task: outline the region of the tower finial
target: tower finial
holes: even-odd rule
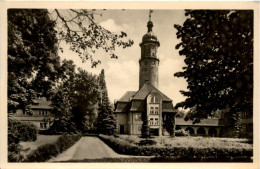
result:
[[[151,21],[151,14],[153,11],[154,10],[149,10],[149,21]]]
[[[152,32],[153,22],[152,24],[151,18],[151,14],[153,11],[154,10],[149,10],[149,20],[147,24],[148,30],[148,32]]]

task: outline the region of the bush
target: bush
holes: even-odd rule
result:
[[[185,129],[179,129],[181,130],[175,130],[174,132],[176,137],[177,136],[190,136],[188,131],[183,130]]]
[[[224,147],[216,148],[207,148],[185,147],[172,147],[164,146],[166,147],[144,146],[139,146],[125,141],[119,138],[116,138],[112,136],[99,135],[99,138],[102,140],[112,148],[118,153],[122,154],[142,156],[153,156],[161,158],[175,158],[172,160],[183,161],[181,160],[188,161],[217,161],[215,160],[224,161],[231,161],[237,159],[243,159],[241,160],[250,159],[253,155],[253,148],[245,148],[241,147],[235,148],[222,148]]]
[[[139,143],[140,146],[149,145],[155,145],[158,143],[154,140],[148,140],[150,139],[146,140],[141,140]]]
[[[22,148],[19,144],[15,143],[12,143],[8,145],[8,161],[11,162],[19,162],[23,160],[24,158],[25,157],[21,154]]]
[[[41,134],[50,135],[55,135],[63,133],[76,133],[77,131],[75,123],[71,122],[72,121],[60,120],[55,120],[49,129],[45,131],[41,131],[40,135]]]
[[[22,148],[19,144],[20,141],[35,141],[37,138],[37,129],[34,125],[21,123],[20,122],[9,119],[8,120],[8,161],[11,162],[18,162],[23,160],[24,158],[25,157],[21,154]]]
[[[25,161],[28,162],[43,162],[48,160],[56,156],[66,150],[70,147],[77,141],[81,138],[81,134],[80,133],[76,134],[68,134],[66,133],[64,134],[58,138],[58,139],[55,143],[47,144],[41,146],[28,155]]]
[[[18,138],[19,140],[20,141],[35,141],[37,138],[37,128],[33,124],[29,124],[21,123],[17,121],[11,120],[9,118],[8,123],[8,135],[14,135],[10,137],[8,139],[10,138],[10,140],[8,140],[10,143],[15,142],[11,139]]]

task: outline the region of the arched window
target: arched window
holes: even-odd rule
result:
[[[209,135],[212,136],[217,136],[217,130],[213,127],[212,126],[209,130]]]
[[[197,134],[200,135],[205,135],[206,133],[204,128],[202,127],[201,127],[197,129]]]
[[[187,126],[186,131],[189,131],[189,134],[194,134],[194,129],[192,127],[188,127]]]
[[[159,103],[159,101],[158,97],[154,96],[152,96],[150,102],[151,103]]]

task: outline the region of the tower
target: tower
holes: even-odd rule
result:
[[[156,88],[158,88],[158,72],[159,60],[157,56],[157,49],[160,45],[159,41],[158,41],[156,36],[152,31],[153,26],[153,22],[151,20],[151,15],[152,11],[150,9],[149,20],[147,24],[148,31],[142,38],[142,42],[140,43],[141,51],[141,58],[139,61],[139,89],[147,82],[154,86]]]

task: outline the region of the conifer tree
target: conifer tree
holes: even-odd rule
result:
[[[104,70],[102,70],[100,75],[99,78],[100,95],[100,99],[98,112],[97,127],[99,133],[102,134],[113,135],[115,132],[116,126],[116,122],[108,96],[107,89],[106,85],[105,78]]]
[[[142,125],[141,134],[143,138],[148,138],[150,135],[148,121],[147,112],[143,112],[141,116],[143,122]]]

